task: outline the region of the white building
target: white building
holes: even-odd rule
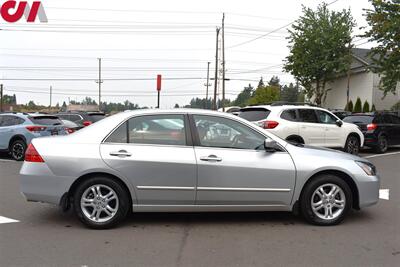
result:
[[[380,79],[379,75],[371,72],[367,67],[372,63],[368,53],[371,50],[365,49],[360,49],[356,48],[352,50],[353,61],[351,65],[351,73],[349,82],[349,98],[354,104],[359,96],[363,105],[365,101],[368,101],[370,108],[375,104],[376,110],[388,110],[396,103],[400,100],[400,83],[397,84],[396,93],[394,94],[390,93],[382,100],[383,93],[379,88],[379,83]],[[323,104],[324,107],[332,109],[344,109],[347,101],[347,89],[348,79],[347,75],[344,75],[331,82],[326,85],[326,89],[330,89],[327,94],[326,100]]]

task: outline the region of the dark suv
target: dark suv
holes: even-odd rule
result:
[[[385,153],[390,145],[400,145],[400,117],[392,113],[382,113],[376,112],[374,113],[353,114],[343,119],[343,121],[355,124],[359,126],[364,135],[365,139],[364,145],[373,148],[378,153]]]
[[[105,114],[101,112],[97,111],[90,112],[82,111],[68,111],[66,112],[62,112],[55,114],[58,117],[64,120],[68,120],[73,122],[77,124],[81,127],[89,126],[89,125],[98,121],[104,118],[105,118]]]

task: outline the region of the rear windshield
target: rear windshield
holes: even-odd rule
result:
[[[61,125],[62,123],[62,122],[58,117],[52,116],[39,116],[35,117],[30,117],[30,119],[34,124],[43,125]]]
[[[89,115],[92,122],[96,122],[101,120],[105,118],[105,114],[100,113],[96,113],[94,114],[87,114]]]
[[[372,123],[373,119],[373,117],[371,116],[348,116],[344,118],[343,121],[346,122],[358,124],[368,124]]]
[[[258,121],[266,119],[270,113],[270,110],[266,109],[260,109],[252,108],[250,109],[241,109],[241,111],[238,116],[249,121]]]

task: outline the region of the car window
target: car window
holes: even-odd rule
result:
[[[384,114],[383,117],[383,122],[389,124],[393,123],[392,120],[392,119],[391,115],[387,114]]]
[[[66,120],[70,120],[71,121],[70,115],[66,114],[56,114],[56,116],[62,119]]]
[[[371,116],[348,116],[342,120],[345,122],[357,124],[368,124],[372,123],[373,119],[373,117]]]
[[[230,119],[218,117],[199,115],[193,115],[199,139],[200,145],[206,147],[232,148],[237,149],[264,149],[263,145],[266,137],[243,124]]]
[[[296,110],[294,109],[290,109],[288,110],[284,110],[281,115],[281,118],[289,121],[297,121],[297,119]]]
[[[395,124],[400,124],[400,117],[394,115],[390,115],[392,119],[392,122]]]
[[[68,119],[74,122],[76,122],[82,120],[82,117],[80,115],[72,114],[70,115],[70,119]]]
[[[298,109],[299,116],[299,120],[302,122],[313,123],[318,123],[318,120],[315,111],[312,109]]]
[[[28,118],[35,124],[42,125],[62,125],[62,121],[57,117],[53,116],[37,116],[36,117],[32,117]]]
[[[90,119],[92,122],[96,122],[101,120],[105,118],[105,115],[101,113],[91,113],[93,114],[88,114]]]
[[[238,116],[246,120],[251,121],[258,121],[267,119],[268,115],[270,114],[270,110],[262,108],[250,108],[246,109],[241,109],[241,111]]]
[[[320,110],[316,110],[316,113],[318,117],[320,123],[329,124],[335,124],[337,120],[337,118],[336,117],[332,115],[327,112]]]
[[[1,124],[0,126],[4,127],[8,126],[12,126],[21,124],[25,121],[24,120],[18,117],[11,115],[4,115],[2,121],[1,119]]]
[[[131,118],[128,122],[128,143],[147,144],[176,145],[186,145],[186,135],[185,130],[184,115],[153,115],[149,116],[143,116]]]
[[[128,124],[129,123],[125,122],[117,128],[105,141],[107,143],[127,143],[128,129]]]

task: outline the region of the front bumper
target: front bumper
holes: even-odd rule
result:
[[[63,177],[55,176],[45,163],[24,162],[21,168],[20,173],[20,190],[23,196],[29,201],[51,203],[49,204],[60,205],[61,199],[63,195],[67,192],[72,184],[74,179],[71,177]]]
[[[380,179],[379,175],[375,175],[377,176],[368,176],[368,179],[358,179],[357,183],[358,187],[359,195],[359,207],[362,208],[374,205],[375,203],[376,205],[379,200]]]

